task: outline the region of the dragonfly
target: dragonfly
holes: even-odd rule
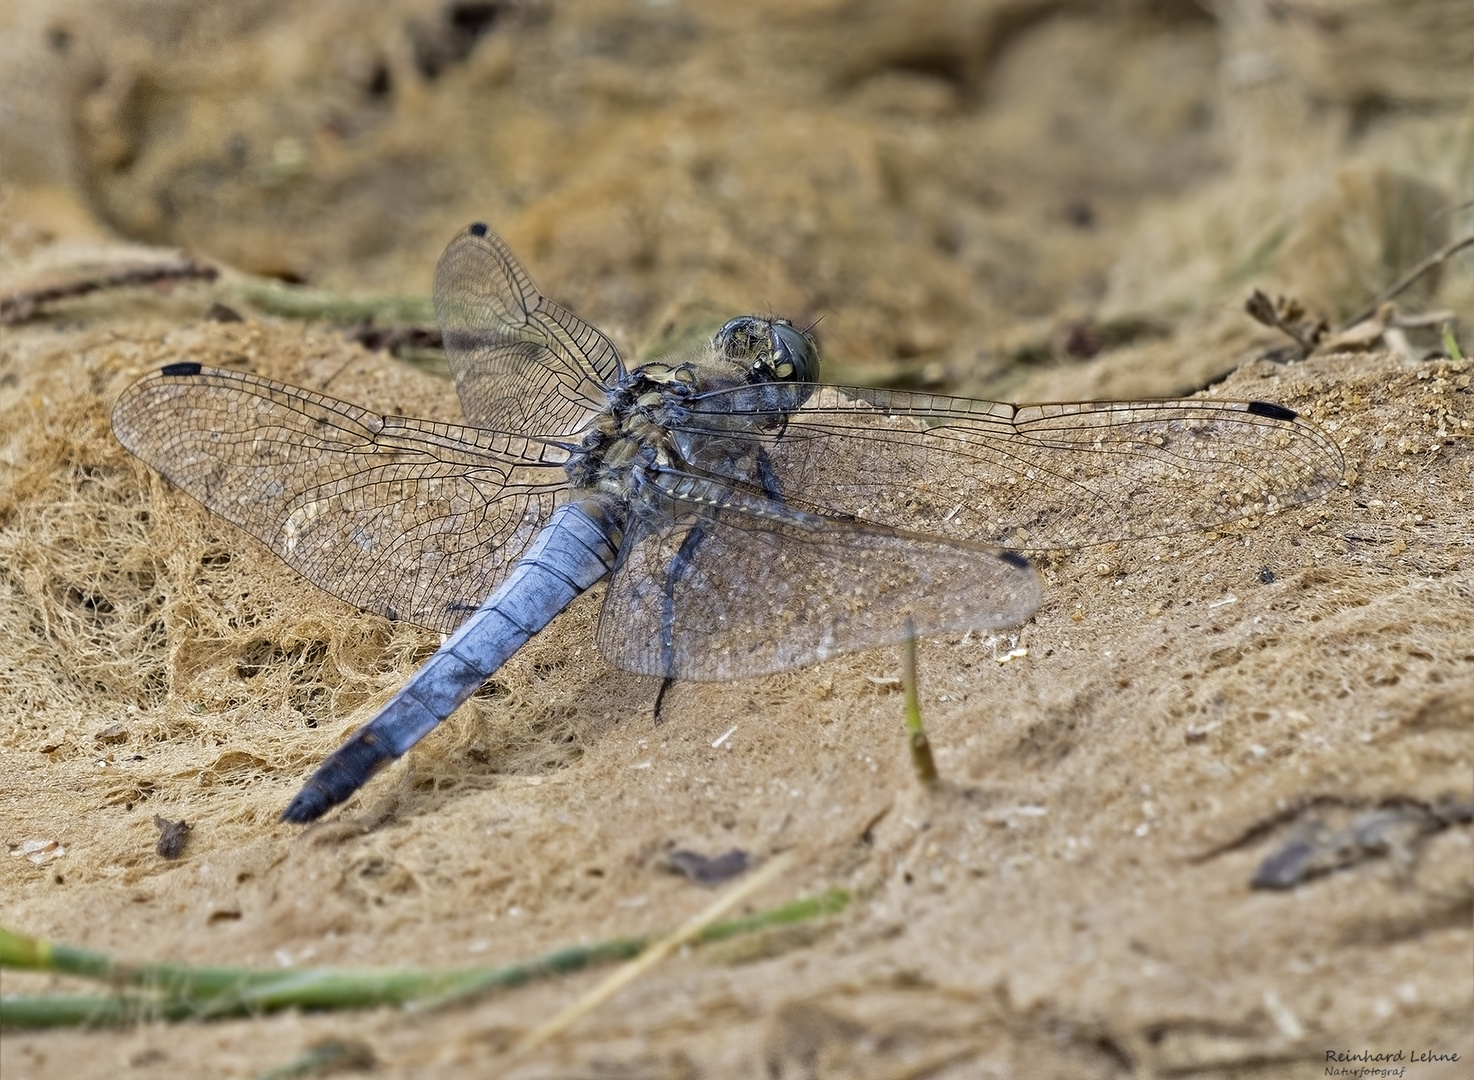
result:
[[[596,635],[600,651],[616,668],[665,680],[726,680],[772,673],[924,635],[1018,626],[1042,604],[1040,580],[1025,554],[1198,531],[1307,502],[1337,485],[1345,468],[1335,441],[1296,411],[1272,402],[1201,399],[1021,404],[820,383],[816,338],[784,318],[743,315],[726,322],[703,348],[629,366],[604,334],[540,293],[505,241],[479,222],[452,239],[435,269],[434,305],[465,425],[381,414],[246,372],[179,360],[152,371],[123,392],[111,415],[118,440],[170,482],[259,541],[315,585],[359,608],[450,635],[379,711],[324,760],[281,815],[288,822],[308,823],[340,804],[440,723],[580,594],[608,578]]]

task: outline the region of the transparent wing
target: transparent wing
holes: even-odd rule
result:
[[[909,618],[919,634],[1017,625],[1040,605],[1039,582],[1026,561],[1012,552],[861,523],[829,520],[705,480],[667,475],[658,480],[667,490],[635,504],[601,615],[597,639],[606,657],[619,668],[643,674],[705,680],[750,677],[816,662],[842,653],[896,642],[905,638]]]
[[[1343,456],[1327,434],[1293,411],[1270,403],[1193,400],[1016,405],[923,394],[815,385],[786,423],[750,387],[714,392],[696,398],[676,442],[694,470],[752,484],[756,448],[766,455],[767,482],[791,505],[962,539],[1031,550],[1073,547],[1204,529],[1314,499],[1339,483],[1344,472]]]
[[[451,241],[436,267],[434,295],[437,318],[465,417],[471,424],[531,436],[563,437],[577,431],[590,415],[607,407],[606,389],[624,373],[616,348],[602,333],[541,294],[505,243],[484,225],[474,223]]]
[[[248,374],[185,363],[170,365],[127,388],[112,411],[113,427],[122,444],[193,498],[258,539],[314,584],[362,609],[444,631],[452,630],[504,577],[552,511],[567,478],[556,460],[563,452],[520,438],[477,429],[376,414],[327,397]]]

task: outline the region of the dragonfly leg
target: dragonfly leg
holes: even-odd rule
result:
[[[706,535],[705,530],[698,525],[688,533],[668,567],[664,583],[661,622],[661,663],[663,672],[674,670],[675,591]],[[774,467],[766,451],[759,446],[756,457],[756,466],[766,497],[782,503],[781,486]],[[675,680],[673,676],[666,674],[657,693],[653,709],[653,720],[658,725],[661,720],[661,708],[666,694]]]
[[[664,582],[661,621],[661,658],[662,670],[668,673],[674,669],[675,593],[681,579],[690,567],[692,559],[706,534],[704,527],[698,526],[689,531],[668,567]],[[664,695],[664,686],[657,698],[657,711],[660,698]]]
[[[653,724],[659,725],[662,721],[661,711],[664,699],[668,691],[676,681],[673,676],[664,676],[654,702],[652,713]]]

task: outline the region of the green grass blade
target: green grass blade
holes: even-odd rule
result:
[[[1442,338],[1445,349],[1451,359],[1459,362],[1464,359],[1453,331],[1453,326],[1451,322],[1445,322],[1441,329]]]
[[[712,942],[767,929],[790,925],[839,914],[849,904],[850,896],[845,890],[836,888],[814,897],[806,898],[750,916],[716,923],[708,927],[697,936],[697,942]]]

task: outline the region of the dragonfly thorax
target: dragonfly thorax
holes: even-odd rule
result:
[[[679,416],[680,401],[690,394],[697,380],[691,364],[672,365],[656,362],[628,372],[609,392],[609,405],[590,425],[581,443],[564,466],[573,486],[627,501],[637,487],[639,471],[671,462],[669,427]]]
[[[777,417],[800,406],[818,370],[818,354],[811,337],[785,320],[742,315],[727,322],[699,354],[683,361],[660,359],[629,371],[608,391],[609,407],[591,423],[581,444],[565,466],[573,486],[625,501],[632,497],[649,469],[685,468],[687,464],[672,433],[689,419],[688,402],[702,395],[728,391],[738,394],[734,404],[745,405],[752,414],[744,418],[740,407],[723,425],[730,434],[772,428]]]

